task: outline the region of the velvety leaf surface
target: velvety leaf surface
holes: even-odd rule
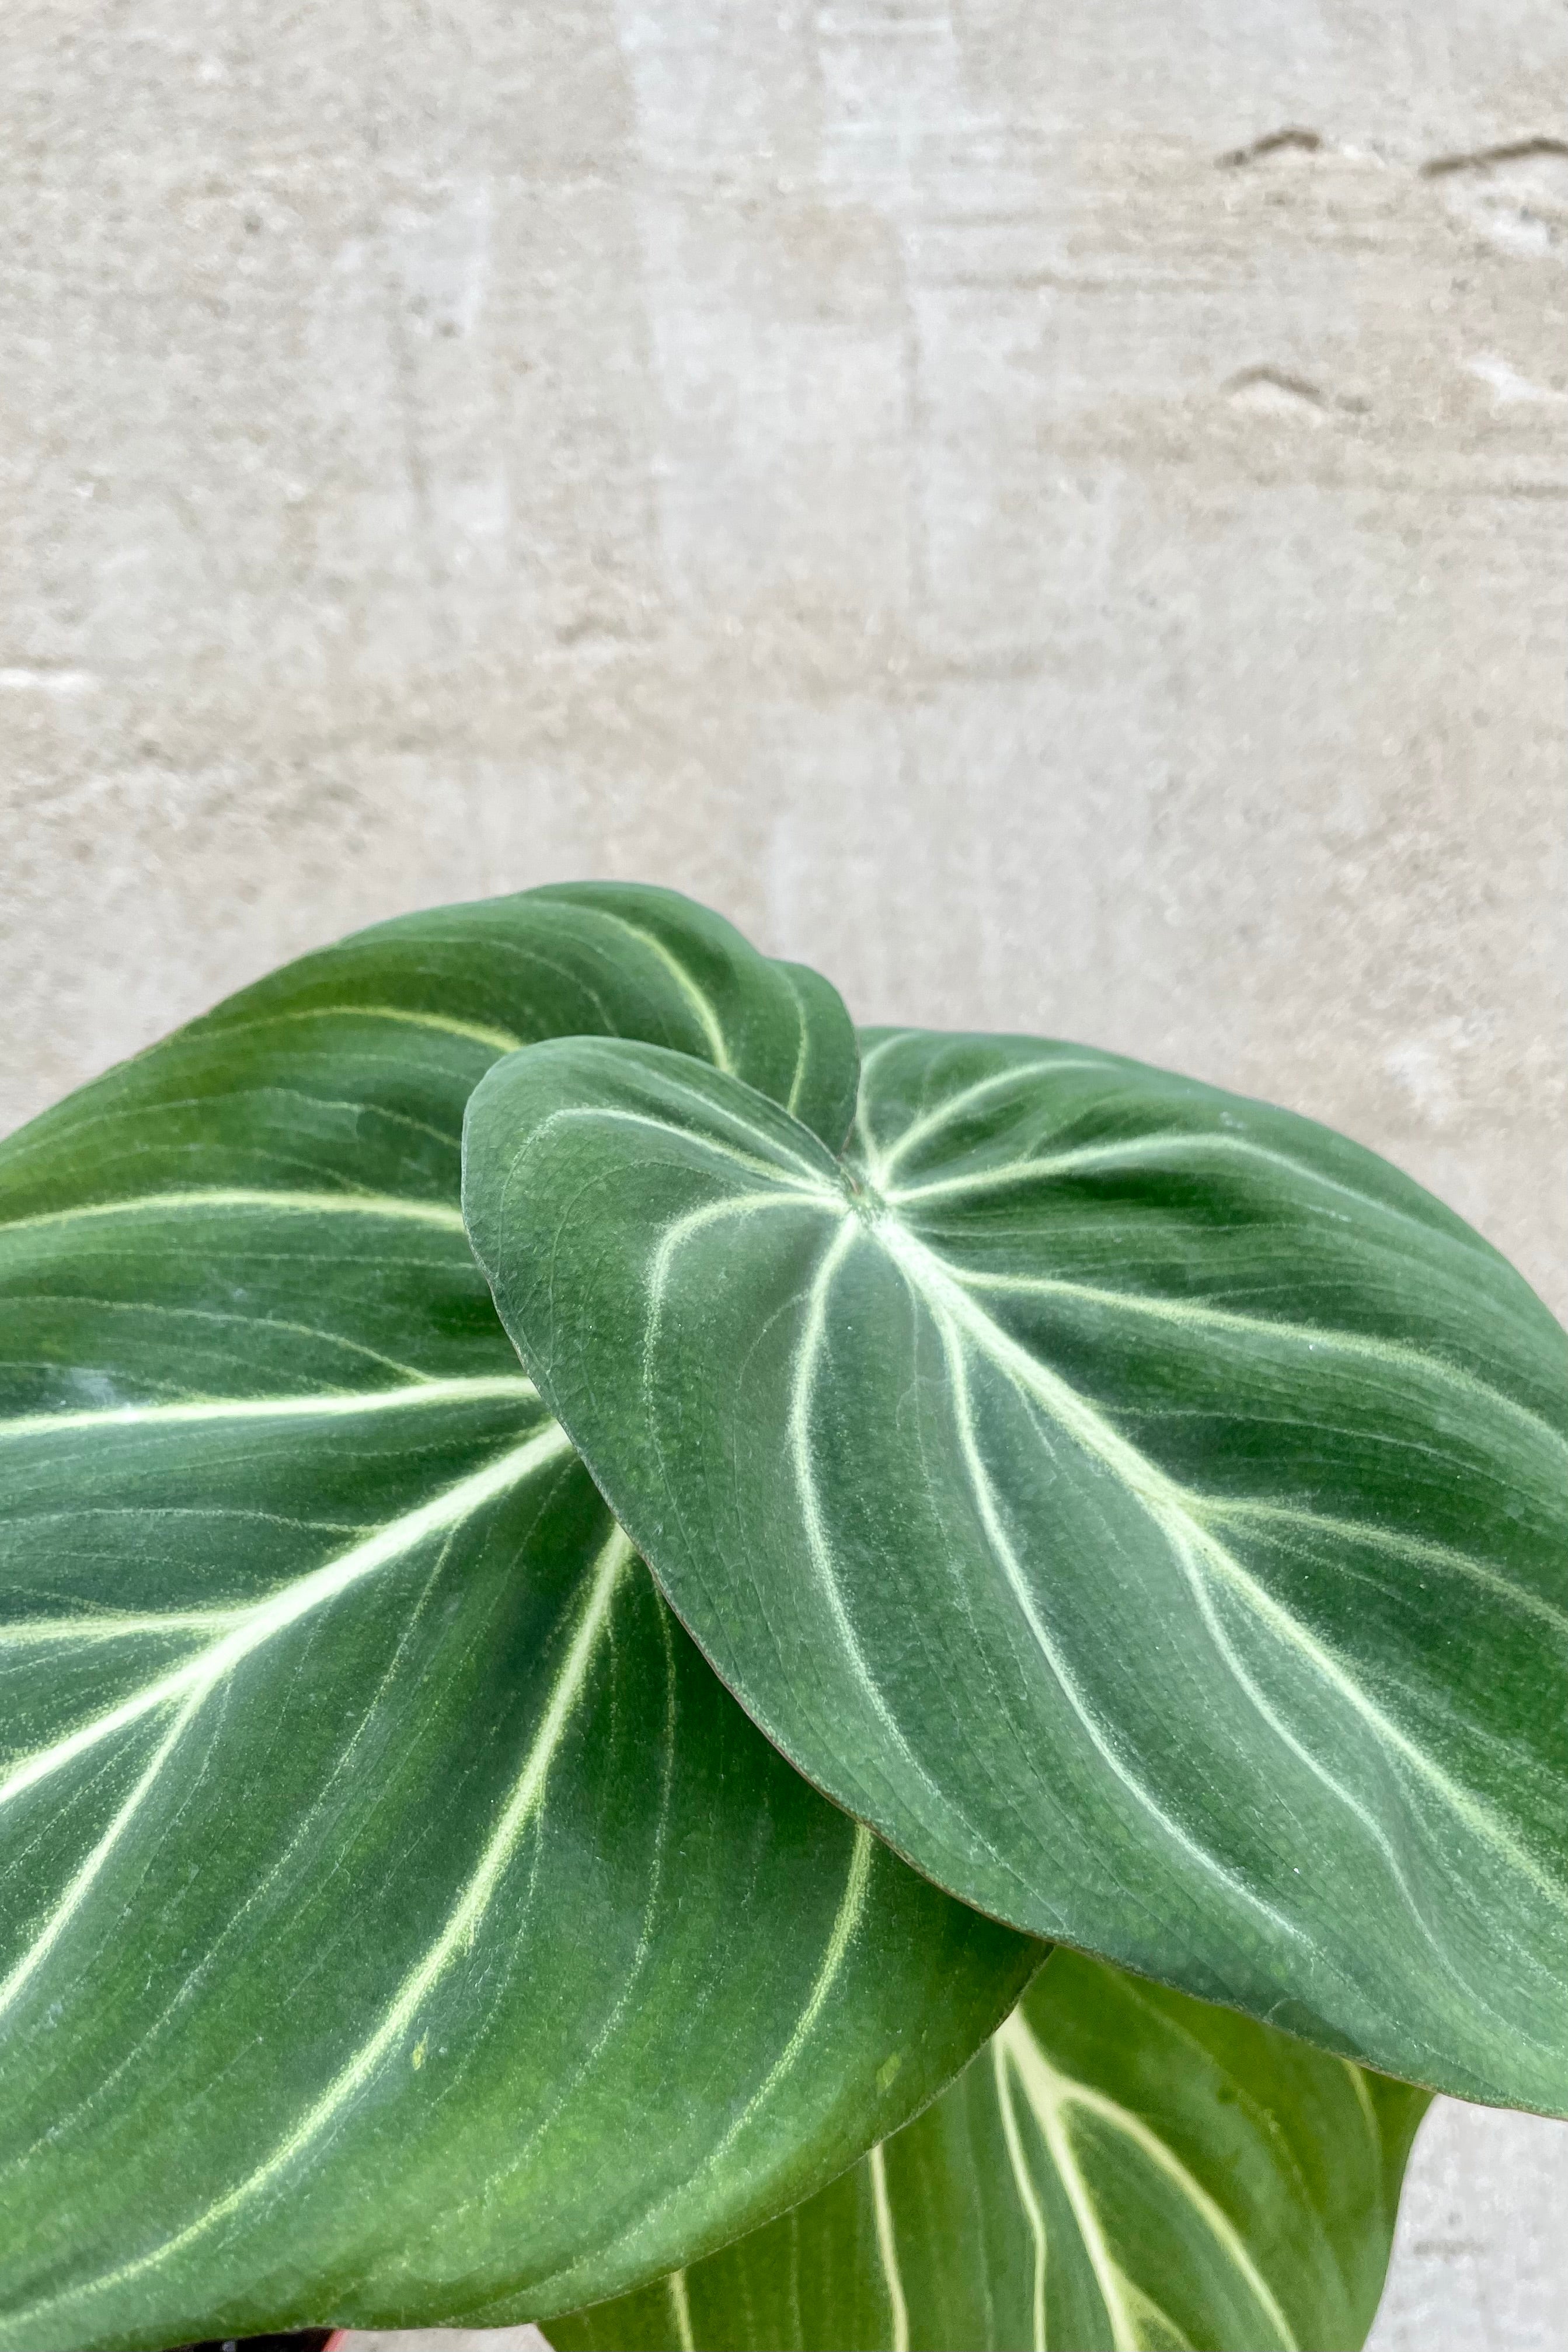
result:
[[[464,1185],[471,1233],[521,1355],[683,1619],[752,1717],[801,1769],[942,1884],[988,1911],[1411,2078],[1486,2100],[1568,2108],[1568,1340],[1528,1287],[1477,1234],[1394,1169],[1308,1121],[1085,1048],[915,1033],[869,1040],[855,1139],[843,1164],[774,1107],[730,1078],[647,1048],[563,1040],[500,1065],[471,1106]]]
[[[0,2340],[19,2351],[163,2344],[318,2322],[397,2326],[532,2316],[632,2283],[806,2194],[936,2089],[990,2032],[1038,1951],[938,1894],[802,1782],[750,1725],[673,1619],[518,1365],[468,1247],[458,1203],[460,1123],[470,1087],[500,1054],[550,1029],[631,1028],[724,1056],[835,1124],[854,1040],[830,991],[768,967],[723,925],[663,893],[552,892],[392,924],[291,968],[77,1096],[0,1149]]]
[[[1383,2286],[1406,2154],[1428,2095],[1338,2061],[1260,2025],[1058,1949],[993,2043],[936,2104],[817,2196],[721,2252],[653,2286],[552,2324],[555,2352],[1354,2352],[1368,2332]]]

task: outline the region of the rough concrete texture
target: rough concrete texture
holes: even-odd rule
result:
[[[1348,1128],[1437,1187],[1566,1307],[1563,677],[1568,641],[1568,146],[1553,131],[1568,22],[1552,0],[11,0],[1,61],[6,246],[0,278],[0,725],[5,734],[2,1117],[15,1119],[289,953],[404,907],[585,872],[678,882],[838,979],[860,1015],[1074,1034],[1279,1098]],[[1427,2129],[1378,2345],[1426,2352],[1560,2342],[1568,2133],[1447,2108]]]
[[[342,2336],[333,2352],[551,2352],[547,2340],[536,2327],[525,2326],[521,2328],[487,2331],[434,2330],[392,2332],[348,2331]]]

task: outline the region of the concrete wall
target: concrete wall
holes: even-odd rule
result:
[[[1568,155],[1547,109],[1568,72],[1568,17],[1546,0],[11,0],[0,57],[0,599],[2,1120],[16,1119],[288,953],[404,907],[584,872],[675,881],[838,978],[860,1015],[1074,1034],[1289,1102],[1379,1145],[1461,1207],[1566,1308],[1563,682],[1568,639]],[[1560,2342],[1568,2133],[1448,2108],[1425,2138],[1379,2345],[1421,2352]]]

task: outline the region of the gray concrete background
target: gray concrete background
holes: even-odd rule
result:
[[[5,1125],[294,950],[408,906],[588,872],[676,882],[838,979],[858,1015],[1078,1034],[1291,1103],[1383,1148],[1465,1211],[1567,1308],[1563,723],[1568,624],[1568,152],[1548,105],[1568,71],[1568,20],[1553,0],[12,0],[0,52],[0,694]],[[1443,2108],[1419,2149],[1379,2352],[1558,2346],[1568,2296],[1568,2135],[1554,2126]]]

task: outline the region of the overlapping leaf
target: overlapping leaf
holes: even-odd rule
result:
[[[471,1105],[464,1180],[470,1230],[520,1352],[686,1623],[751,1714],[802,1769],[942,1884],[986,1910],[1409,2077],[1487,2100],[1568,2108],[1568,1344],[1526,1286],[1479,1236],[1393,1168],[1307,1121],[1087,1049],[1015,1040],[888,1034],[868,1041],[857,1130],[843,1161],[743,1084],[647,1048],[563,1040],[500,1065]]]
[[[66,1103],[0,1150],[0,2340],[20,2351],[139,2345],[327,2321],[394,2326],[542,2314],[644,2278],[806,2193],[931,2094],[988,2033],[1036,1963],[1037,1948],[938,1895],[806,1787],[746,1721],[671,1617],[519,1367],[469,1253],[458,1207],[460,1120],[471,1086],[501,1054],[552,1030],[640,1033],[771,1087],[831,1137],[847,1121],[855,1041],[826,985],[763,962],[720,922],[660,892],[563,891],[410,919],[295,965]]]
[[[1405,2158],[1427,2095],[1324,2055],[1267,2028],[1058,1950],[993,2043],[936,2104],[826,2190],[735,2245],[652,2286],[552,2326],[555,2352],[1352,2352],[1363,2342],[1382,2290]]]

